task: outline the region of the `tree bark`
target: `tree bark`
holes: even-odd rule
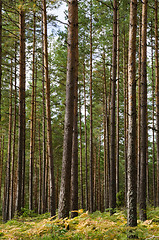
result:
[[[136,183],[137,173],[136,151],[136,70],[135,66],[136,62],[136,39],[137,17],[137,0],[131,0],[130,3],[130,10],[129,31],[129,46],[128,67],[128,183],[127,204],[127,220],[128,226],[129,226],[133,227],[137,225],[137,213],[136,208],[137,202],[136,204],[137,197],[136,193],[137,191],[137,187]]]
[[[74,89],[76,78],[76,74],[78,66],[78,62],[76,57],[75,54],[77,53],[78,43],[78,1],[76,0],[72,0],[68,2],[68,19],[69,23],[68,30],[68,36],[67,43],[68,41],[67,50],[68,48],[67,57],[67,71],[66,94],[66,99],[65,122],[64,131],[63,154],[62,164],[61,183],[59,200],[58,217],[61,218],[69,217],[70,203],[70,191],[71,171],[72,149],[73,122],[73,118],[74,114],[73,115],[74,107]]]
[[[75,57],[75,61],[77,64],[77,65],[75,73],[75,77],[74,96],[74,112],[73,129],[73,138],[72,151],[72,155],[71,174],[71,214],[71,218],[78,216],[78,48],[76,48]]]
[[[17,184],[17,188],[16,207],[16,212],[19,213],[21,212],[22,202],[22,181],[23,183],[22,174],[23,157],[24,151],[24,138],[25,138],[24,134],[25,124],[24,115],[25,109],[24,111],[25,103],[24,105],[25,101],[25,12],[23,9],[23,5],[20,10],[19,16],[20,30],[20,65],[19,84],[19,137],[18,156],[18,167]]]
[[[116,127],[115,118],[115,109],[116,89],[116,81],[117,61],[117,0],[114,0],[113,3],[113,40],[112,59],[112,74],[111,93],[111,105],[110,124],[110,169],[110,173],[109,192],[109,202],[110,214],[111,216],[114,212],[116,207],[116,167],[115,144]]]
[[[52,138],[51,119],[50,100],[50,82],[48,70],[48,59],[47,40],[47,25],[46,6],[46,0],[42,0],[43,4],[43,20],[44,38],[44,69],[45,75],[46,93],[46,106],[47,124],[47,136],[48,152],[49,162],[50,186],[50,200],[51,212],[51,216],[54,216],[56,211],[55,208],[55,189],[54,172],[53,153]]]
[[[152,156],[153,160],[153,204],[155,208],[156,206],[156,171],[155,164],[156,160],[155,151],[155,122],[154,115],[155,111],[154,106],[155,99],[154,101],[155,96],[154,87],[154,62],[153,45],[153,26],[151,21],[151,63],[152,67],[151,65],[152,73],[152,121],[153,135],[152,139],[153,138],[152,142],[153,146],[152,152],[153,158]]]
[[[35,107],[34,107],[35,89],[35,44],[36,24],[36,18],[35,13],[34,11],[33,18],[33,53],[32,71],[32,88],[31,105],[31,114],[30,131],[30,157],[29,174],[29,209],[32,210],[33,210],[33,178],[34,170],[33,172],[34,162],[34,113]]]
[[[9,213],[10,208],[9,207],[10,199],[10,195],[11,173],[11,152],[12,134],[12,92],[13,72],[13,64],[11,59],[11,68],[10,85],[10,96],[9,113],[9,120],[8,137],[8,151],[7,164],[6,175],[5,192],[5,202],[4,206],[5,206],[4,212],[4,216],[3,221],[5,222],[9,220],[10,212]]]
[[[141,61],[141,159],[140,178],[140,192],[139,190],[140,198],[140,202],[139,206],[140,212],[140,220],[145,221],[147,217],[146,214],[146,169],[147,149],[147,66],[146,68],[147,61],[146,63],[147,57],[147,49],[146,45],[147,45],[146,41],[147,29],[147,0],[144,0],[142,4],[142,34]]]
[[[158,55],[158,2],[159,1],[155,0],[155,71],[156,89],[156,136],[157,154],[157,206],[159,206],[159,72]]]
[[[94,186],[93,181],[93,123],[92,102],[92,6],[92,0],[90,2],[90,192],[90,199],[89,203],[90,213],[93,213],[93,184]]]
[[[80,130],[80,189],[81,193],[80,196],[81,208],[84,209],[84,201],[83,186],[83,162],[82,147],[82,121],[81,117],[82,119],[81,114],[82,116],[81,109],[81,93],[80,91],[79,93],[79,114]],[[79,90],[81,91],[81,89]]]

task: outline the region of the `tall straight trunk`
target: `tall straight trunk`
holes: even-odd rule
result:
[[[12,91],[13,71],[13,64],[11,59],[11,69],[10,86],[10,96],[9,113],[9,121],[8,138],[8,149],[7,166],[6,172],[5,195],[5,202],[4,217],[3,221],[5,222],[10,219],[9,218],[10,213],[9,212],[10,194],[10,187],[11,165],[11,152],[12,134]]]
[[[64,131],[63,154],[62,164],[61,183],[59,200],[58,217],[61,218],[69,217],[70,203],[70,193],[71,171],[72,149],[72,137],[73,133],[74,99],[74,88],[78,70],[78,61],[75,55],[76,55],[78,47],[78,1],[76,0],[72,0],[68,2],[68,23],[69,21],[68,30],[68,36],[67,43],[68,41],[67,50],[67,71],[66,94],[66,99],[65,122]]]
[[[44,70],[44,53],[43,55],[44,49],[44,42],[43,40],[44,36],[43,31],[44,33],[43,24],[42,26],[42,116],[42,125],[43,123],[42,132],[43,141],[42,144],[42,213],[44,214],[46,211],[46,198],[45,191],[46,193],[45,185],[46,177],[45,173],[46,169],[46,142],[45,137],[46,133],[45,126],[46,128],[45,117],[46,113],[45,112],[45,87]]]
[[[32,210],[33,210],[33,176],[34,170],[33,172],[34,162],[34,113],[35,107],[34,107],[35,89],[35,45],[36,23],[36,16],[34,11],[33,18],[33,54],[32,71],[32,88],[31,105],[31,114],[30,131],[30,156],[29,173],[29,209]]]
[[[81,92],[79,92],[79,120],[80,128],[79,126],[80,130],[80,192],[81,190],[80,198],[81,208],[84,209],[84,202],[83,187],[83,162],[82,147],[82,121],[81,117],[82,119],[81,114],[82,116],[81,109]]]
[[[101,151],[101,136],[100,138],[99,147],[98,158],[97,167],[98,165],[97,169],[98,169],[97,175],[98,177],[97,181],[98,179],[97,183],[98,181],[97,190],[97,208],[100,212],[101,210],[101,180],[100,165]]]
[[[44,67],[45,75],[46,93],[46,106],[47,124],[47,138],[48,150],[49,162],[50,186],[50,200],[51,212],[51,216],[55,215],[55,190],[54,171],[53,154],[52,141],[52,137],[51,120],[50,101],[50,81],[48,71],[48,59],[47,40],[47,24],[46,5],[46,0],[42,0],[43,4],[43,19],[44,37]]]
[[[85,187],[86,203],[86,210],[90,209],[89,208],[88,197],[88,166],[87,151],[87,115],[86,111],[87,113],[86,106],[86,93],[85,78],[85,62],[83,65],[83,74],[84,90],[84,117],[85,133]]]
[[[120,48],[119,43],[119,8],[117,11],[117,107],[116,124],[116,193],[120,192],[119,191],[119,85],[120,77],[119,73],[120,75],[119,62],[119,53],[120,49],[118,48]]]
[[[0,208],[2,205],[1,197],[2,193],[2,180],[3,166],[2,150],[2,137],[0,137]]]
[[[12,219],[13,217],[15,208],[14,203],[14,190],[15,174],[15,154],[16,138],[16,125],[17,115],[16,117],[17,111],[16,107],[17,101],[17,78],[16,80],[17,76],[17,61],[16,57],[17,53],[16,51],[17,47],[17,43],[15,43],[15,61],[14,59],[15,67],[15,81],[14,85],[15,83],[14,89],[15,87],[14,95],[15,93],[14,100],[14,111],[13,128],[13,136],[12,153],[12,162],[11,166],[12,164],[11,173],[11,185],[10,189],[11,187],[10,202],[10,211],[9,209],[10,214],[9,219]]]
[[[144,0],[142,4],[142,38],[141,57],[141,159],[140,178],[140,192],[139,190],[140,198],[139,206],[140,212],[140,220],[145,221],[147,217],[146,214],[146,167],[147,147],[147,66],[146,68],[147,60],[147,49],[146,45],[147,25],[147,0]]]
[[[109,208],[109,172],[110,152],[109,154],[109,111],[107,105],[107,90],[106,77],[105,60],[105,53],[103,53],[103,89],[104,89],[103,94],[104,92],[103,101],[103,108],[104,117],[103,115],[104,121],[104,205],[106,209]]]
[[[155,70],[156,88],[156,136],[157,154],[157,206],[159,206],[159,72],[158,55],[158,2],[159,1],[155,0]]]
[[[41,214],[42,210],[41,212],[42,208],[42,163],[41,148],[41,141],[40,137],[41,129],[40,120],[39,122],[39,134],[38,138],[39,146],[39,185],[38,183],[39,187],[39,191],[38,202],[38,214]]]
[[[34,130],[33,137],[34,135],[34,139],[33,141],[34,145],[33,147],[35,153],[36,150],[36,136],[38,136],[37,129],[37,124],[38,126],[36,112],[37,106],[37,102],[36,98],[37,94],[36,89],[37,91],[37,77],[38,79],[37,72],[37,57],[35,61],[36,66],[35,71],[35,91],[34,96],[35,94],[34,101],[34,127],[33,125]],[[36,157],[35,162],[35,183],[33,187],[34,195],[33,194],[34,202],[34,208],[37,213],[38,211],[38,160]]]
[[[56,181],[56,209],[58,209],[58,202],[59,188],[59,167],[57,167]]]
[[[112,74],[111,93],[111,105],[110,124],[110,128],[111,126],[110,133],[110,173],[109,192],[109,202],[110,214],[113,214],[116,207],[116,163],[115,144],[116,127],[115,118],[115,110],[116,90],[116,81],[117,61],[117,0],[114,0],[113,3],[113,40],[112,59]]]
[[[138,67],[138,143],[137,160],[137,200],[139,203],[139,199],[140,193],[139,195],[140,187],[140,169],[141,153],[141,32],[142,28],[141,26],[142,22],[141,20],[142,18],[140,14],[139,31],[139,48],[138,52],[139,56]]]
[[[137,17],[137,0],[131,0],[130,3],[130,10],[129,31],[129,45],[128,66],[128,183],[127,204],[127,220],[128,226],[129,226],[133,227],[137,225],[137,211],[136,207],[137,203],[137,193],[136,195],[137,189],[136,179],[137,177],[137,171],[136,150],[136,67],[135,69],[136,58],[135,53],[136,55],[136,39]]]
[[[19,13],[20,31],[20,61],[19,59],[20,65],[19,84],[19,137],[18,156],[18,167],[17,186],[17,190],[16,209],[17,213],[20,213],[22,205],[22,181],[23,183],[22,174],[22,164],[24,167],[23,163],[24,145],[24,138],[25,138],[24,134],[25,124],[24,115],[25,109],[24,111],[25,103],[25,13],[22,7],[21,8]]]
[[[152,135],[153,133],[152,139],[153,137],[152,141],[153,147],[152,151],[153,165],[153,204],[155,208],[156,206],[156,175],[155,160],[156,162],[155,157],[155,122],[154,115],[155,111],[154,106],[155,101],[154,100],[155,97],[154,92],[154,62],[153,45],[153,26],[151,21],[151,62],[152,78],[152,126],[153,130],[151,131],[153,131]]]
[[[94,161],[93,168],[93,185],[94,183],[93,190],[94,193],[93,198],[93,205],[94,203],[93,208],[94,213],[96,211],[97,201],[96,203],[97,197],[97,185],[96,183],[97,179],[96,175],[97,177],[97,147],[95,143],[94,145],[94,152],[93,156],[94,155],[93,157]]]
[[[90,2],[90,199],[89,203],[90,213],[94,212],[93,211],[93,184],[94,186],[93,181],[93,123],[92,102],[92,6],[92,0]]]
[[[78,176],[78,49],[77,47],[75,54],[75,62],[77,63],[77,67],[75,73],[75,77],[74,96],[74,112],[73,131],[73,138],[72,151],[72,155],[71,174],[71,213],[71,217],[73,218],[77,216],[78,216]]]
[[[124,152],[125,168],[125,205],[127,205],[127,139],[128,141],[127,136],[127,130],[128,126],[127,117],[127,84],[126,67],[126,55],[125,50],[126,46],[125,41],[125,30],[124,30],[123,47],[123,74],[124,90]]]
[[[0,0],[0,138],[1,136],[1,111],[2,97],[1,98],[2,94],[2,0]]]

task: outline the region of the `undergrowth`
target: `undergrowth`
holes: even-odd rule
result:
[[[13,219],[4,224],[2,222],[0,225],[0,239],[40,239],[47,240],[51,239],[55,240],[59,239],[63,240],[67,239],[74,240],[97,239],[95,240],[109,239],[107,240],[128,239],[139,239],[143,240],[154,239],[159,239],[159,208],[154,209],[150,208],[148,211],[148,219],[144,222],[138,221],[138,226],[134,228],[127,227],[126,211],[121,211],[117,210],[115,214],[110,217],[109,212],[102,213],[97,211],[90,215],[88,212],[83,212],[83,210],[79,210],[79,216],[73,219],[66,219],[50,218],[48,213],[42,215],[38,215],[31,211],[23,210],[23,214],[19,217],[17,216]]]

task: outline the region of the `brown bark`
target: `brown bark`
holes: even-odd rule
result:
[[[46,107],[47,125],[47,139],[48,149],[49,163],[50,187],[50,200],[51,212],[51,216],[54,216],[55,214],[55,190],[54,171],[53,155],[52,138],[51,119],[50,100],[50,82],[48,70],[48,59],[47,40],[47,24],[46,5],[46,0],[42,0],[43,4],[43,19],[44,37],[44,69],[45,75],[46,93]]]
[[[111,93],[111,105],[110,124],[110,173],[109,192],[109,202],[110,214],[113,214],[115,210],[116,206],[116,161],[115,150],[116,146],[115,141],[116,130],[115,115],[115,110],[116,90],[116,80],[117,60],[117,0],[114,0],[113,3],[113,40],[112,59],[112,74]]]
[[[34,173],[33,169],[34,165],[34,130],[34,112],[35,108],[34,106],[35,100],[34,102],[35,94],[35,47],[36,39],[35,41],[36,27],[36,16],[34,11],[33,18],[33,54],[32,71],[32,87],[31,104],[31,114],[30,131],[30,156],[29,173],[29,209],[32,210],[33,210],[33,181]]]
[[[156,137],[157,155],[157,188],[157,206],[159,206],[159,72],[158,55],[158,2],[159,1],[155,0],[155,71],[156,89]]]
[[[138,52],[139,56],[138,67],[138,144],[137,161],[137,199],[139,203],[139,199],[140,193],[139,195],[140,185],[140,168],[141,152],[141,32],[142,28],[141,26],[142,22],[141,20],[142,18],[140,14],[139,31],[139,48]]]
[[[9,120],[8,137],[8,152],[6,173],[5,194],[5,202],[4,207],[5,205],[3,220],[5,223],[8,219],[9,221],[10,214],[9,210],[10,210],[9,206],[10,200],[10,193],[11,175],[11,152],[12,134],[12,91],[13,71],[13,64],[11,59],[11,68],[10,85],[10,95],[9,112]]]
[[[146,169],[147,149],[147,70],[146,66],[147,62],[146,63],[147,57],[146,37],[147,33],[147,0],[144,0],[142,4],[142,38],[141,57],[141,151],[141,159],[140,178],[140,192],[139,190],[140,198],[140,202],[139,206],[140,212],[140,220],[145,221],[147,217],[146,214]]]
[[[22,204],[22,180],[23,182],[22,175],[22,164],[24,167],[23,163],[24,145],[24,132],[25,124],[24,115],[25,109],[24,111],[25,103],[24,105],[25,99],[25,13],[22,6],[19,13],[20,31],[20,65],[19,84],[19,102],[20,100],[19,107],[19,137],[18,156],[18,167],[17,186],[16,210],[18,214],[21,210]]]
[[[14,214],[15,208],[14,196],[15,186],[15,155],[16,138],[16,122],[17,118],[16,115],[17,111],[16,107],[17,101],[17,70],[17,62],[16,57],[17,51],[16,53],[17,46],[16,46],[17,44],[15,43],[15,74],[15,84],[14,89],[15,87],[14,95],[15,93],[14,100],[14,111],[13,128],[13,136],[12,153],[12,158],[11,179],[11,185],[10,204],[10,211],[9,209],[10,214],[9,218],[12,219]]]
[[[92,0],[90,2],[90,174],[89,172],[90,176],[90,199],[89,203],[90,213],[93,213],[93,194],[94,196],[93,189],[93,157],[93,124],[92,101],[92,6]]]
[[[42,103],[43,105],[42,110],[43,114],[42,119],[43,124],[42,131],[43,140],[42,147],[42,213],[44,214],[46,211],[46,194],[45,196],[46,191],[45,187],[46,177],[45,173],[46,171],[46,142],[45,137],[46,133],[45,129],[46,125],[45,120],[46,113],[45,112],[45,87],[44,70],[44,54],[42,54]],[[42,26],[42,53],[44,53],[44,40],[43,42],[44,35],[43,31],[44,33],[43,24]]]
[[[104,127],[104,205],[106,209],[109,208],[109,164],[110,160],[109,145],[109,111],[107,105],[107,90],[106,77],[105,60],[105,53],[103,53],[103,86],[104,84],[103,90],[104,88],[103,95],[103,109],[104,117],[103,115]]]
[[[41,131],[40,124],[40,120],[39,123],[39,134],[38,138],[39,138],[38,140],[39,144],[39,185],[38,183],[39,187],[39,191],[38,202],[38,214],[41,214],[42,212],[42,163],[41,148],[41,142],[40,135]]]
[[[88,161],[87,156],[87,120],[86,105],[86,94],[85,79],[85,62],[83,65],[83,74],[84,90],[84,117],[85,133],[85,183],[86,187],[85,187],[86,203],[86,210],[90,209],[89,208],[88,197],[88,163],[87,159]]]
[[[123,74],[124,90],[124,152],[125,168],[125,207],[127,204],[127,139],[128,141],[127,136],[128,123],[127,118],[127,84],[126,67],[126,55],[125,50],[126,46],[125,39],[125,29],[124,31],[123,48]]]
[[[67,57],[67,71],[66,94],[66,99],[65,122],[64,131],[63,154],[62,164],[61,183],[59,200],[58,217],[61,218],[69,217],[70,203],[70,196],[71,170],[72,150],[72,146],[73,124],[73,119],[74,113],[73,115],[74,107],[74,89],[76,78],[76,74],[78,66],[78,62],[75,55],[77,53],[78,43],[78,1],[76,0],[72,0],[68,2],[68,19],[69,23],[68,28],[68,36],[67,43],[68,41],[67,50],[68,48]]]
[[[79,92],[79,118],[80,128],[79,126],[80,130],[79,129],[80,133],[80,189],[81,193],[80,196],[80,200],[81,208],[84,209],[84,202],[83,187],[83,163],[82,148],[82,126],[81,113],[82,115],[81,110],[81,92]]]
[[[75,71],[75,77],[74,96],[74,114],[73,131],[73,138],[72,151],[72,155],[71,174],[71,214],[71,218],[78,216],[78,48],[76,49],[75,58],[76,56],[75,61],[77,63],[77,67]]]
[[[156,163],[155,148],[155,119],[154,120],[155,112],[154,105],[155,99],[154,101],[155,96],[154,87],[154,62],[153,64],[154,60],[153,47],[153,26],[151,21],[151,63],[152,67],[151,65],[152,73],[152,125],[153,131],[152,129],[153,133],[152,132],[153,136],[152,138],[153,138],[152,142],[153,146],[152,153],[153,157],[152,155],[153,161],[153,204],[155,208],[156,206],[156,174],[155,161]]]
[[[119,191],[119,85],[120,77],[119,73],[120,75],[119,62],[119,58],[120,52],[119,54],[120,49],[118,48],[120,48],[119,43],[119,8],[117,11],[117,107],[116,124],[116,193],[120,192]]]
[[[137,171],[136,150],[136,67],[135,69],[136,58],[135,53],[136,55],[136,39],[137,17],[137,0],[131,0],[130,3],[130,10],[129,31],[129,46],[128,67],[128,183],[127,204],[127,218],[128,226],[129,226],[133,227],[137,225],[137,214],[136,207],[137,203],[136,202],[137,198],[136,194],[137,190],[136,180],[137,176]]]

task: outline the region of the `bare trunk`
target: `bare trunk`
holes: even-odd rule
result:
[[[129,226],[133,227],[137,225],[137,193],[136,195],[137,189],[136,179],[137,177],[137,171],[136,150],[136,67],[135,69],[136,58],[135,53],[136,55],[136,38],[137,16],[137,0],[131,0],[130,3],[130,13],[129,34],[129,46],[128,67],[128,183],[127,204],[127,218],[128,226]]]
[[[111,105],[110,124],[110,169],[110,173],[109,192],[109,202],[110,214],[113,214],[115,210],[116,206],[116,167],[115,144],[115,138],[116,132],[115,134],[116,129],[115,116],[115,109],[116,89],[116,80],[117,60],[117,0],[114,0],[113,5],[113,40],[112,59],[112,74],[111,93]]]
[[[80,189],[81,193],[80,196],[81,208],[84,209],[84,203],[83,188],[83,163],[82,148],[82,126],[81,113],[82,115],[81,110],[81,93],[79,93],[79,114],[80,130]]]
[[[155,70],[156,88],[156,132],[157,130],[156,135],[157,155],[157,206],[159,206],[159,72],[158,55],[158,2],[159,1],[155,0]]]
[[[34,11],[33,22],[34,25],[33,30],[33,55],[32,72],[32,88],[31,105],[31,115],[30,132],[30,157],[29,174],[29,209],[32,210],[33,210],[33,180],[34,174],[33,176],[34,170],[33,172],[34,160],[34,112],[35,108],[34,107],[35,89],[35,44],[36,20],[35,12]]]
[[[154,111],[155,113],[154,104],[155,93],[154,90],[154,65],[153,61],[154,63],[153,47],[153,42],[152,37],[153,39],[153,34],[152,21],[151,24],[151,62],[152,68],[151,66],[152,72],[152,120],[153,136],[153,147],[152,151],[153,157],[152,156],[153,160],[153,203],[155,208],[156,206],[156,176],[155,178],[156,174],[156,170],[155,165],[156,160],[155,153],[155,126]]]
[[[74,113],[73,132],[73,137],[72,152],[72,156],[71,175],[71,214],[71,218],[78,216],[78,67],[75,72],[75,77],[74,96]],[[77,67],[78,65],[78,48],[76,49],[75,58],[76,56],[75,62],[77,62]]]
[[[68,37],[67,41],[68,43],[67,50],[68,48],[67,57],[67,72],[66,95],[66,100],[65,121],[64,134],[63,151],[62,168],[60,193],[59,200],[58,217],[61,218],[69,217],[70,203],[70,198],[71,176],[71,170],[72,150],[72,146],[73,124],[73,120],[74,113],[73,115],[74,107],[74,88],[77,74],[78,70],[78,63],[77,59],[75,55],[77,53],[78,43],[78,1],[76,0],[72,0],[68,2],[68,18],[69,22],[68,31]]]
[[[85,132],[85,181],[86,189],[85,187],[86,201],[86,210],[90,209],[89,208],[88,199],[88,168],[87,153],[87,117],[86,113],[87,115],[86,110],[86,94],[85,79],[85,62],[83,65],[83,73],[84,89],[84,110],[85,118],[84,116]]]
[[[10,200],[10,193],[11,173],[11,151],[12,133],[12,88],[13,68],[13,64],[11,59],[11,68],[10,85],[10,96],[9,113],[9,121],[8,138],[8,151],[7,164],[6,175],[5,192],[5,203],[4,216],[3,221],[5,222],[9,220],[10,214],[9,210],[10,210],[9,206]]]
[[[19,17],[20,27],[20,65],[19,84],[19,102],[20,100],[19,107],[19,138],[18,157],[18,166],[17,185],[17,189],[16,208],[16,212],[19,213],[20,213],[22,205],[22,183],[23,181],[22,176],[22,172],[24,148],[24,141],[25,135],[24,137],[25,124],[24,115],[25,109],[24,111],[25,103],[24,105],[25,101],[25,13],[23,9],[20,9]]]
[[[90,202],[89,206],[90,210],[90,213],[93,213],[93,184],[94,186],[93,181],[93,129],[92,108],[92,0],[91,0],[90,5],[90,192]]]
[[[120,192],[119,191],[119,85],[120,77],[119,73],[120,75],[119,64],[119,58],[120,52],[119,54],[120,49],[118,48],[120,48],[119,43],[119,8],[117,11],[117,114],[116,119],[117,117],[116,124],[116,193]]]
[[[48,70],[48,59],[47,40],[47,25],[46,6],[46,0],[43,0],[43,19],[44,37],[44,67],[45,75],[46,93],[46,106],[47,124],[47,136],[48,152],[49,162],[50,186],[50,196],[51,216],[54,216],[55,214],[55,190],[54,171],[53,155],[52,138],[51,120],[50,101],[50,82]]]

